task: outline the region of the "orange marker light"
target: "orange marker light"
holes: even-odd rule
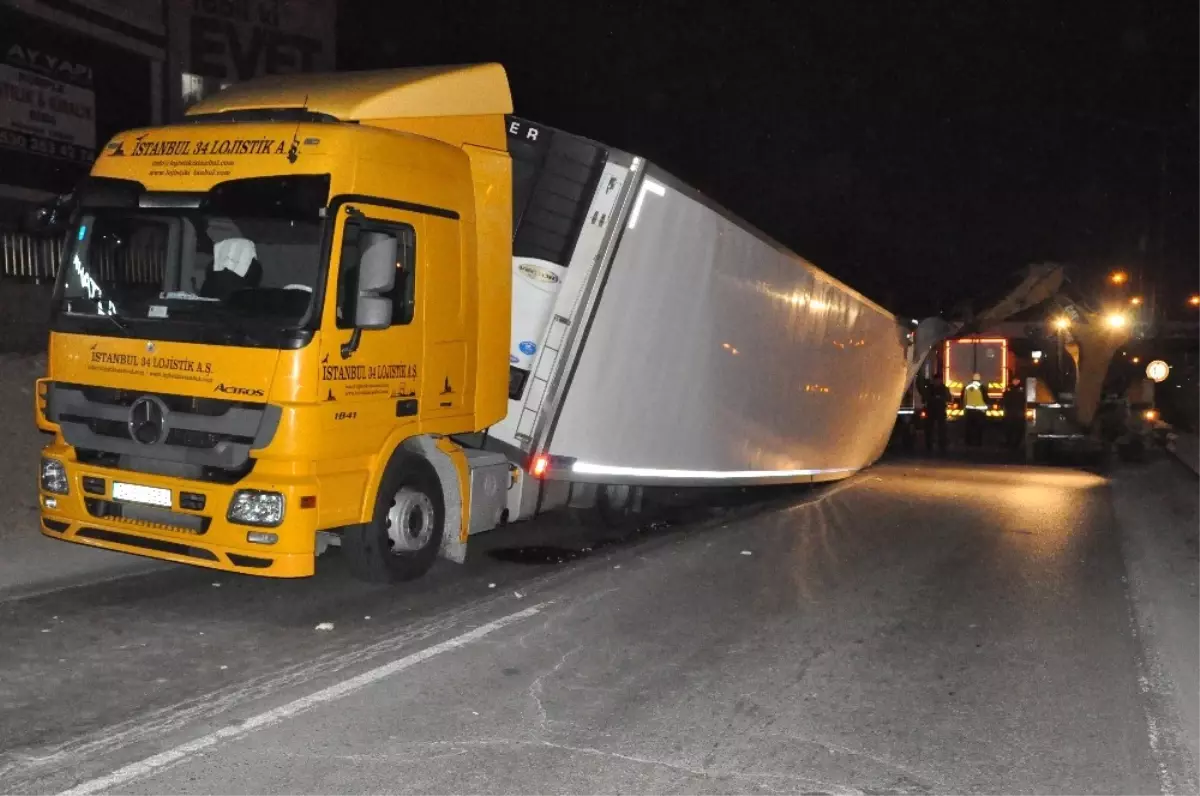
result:
[[[539,455],[534,460],[532,468],[532,475],[537,478],[541,478],[545,475],[549,468],[550,461],[548,456],[544,455]]]

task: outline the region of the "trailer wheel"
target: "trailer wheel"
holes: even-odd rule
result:
[[[584,527],[603,532],[627,530],[642,518],[635,508],[638,488],[621,485],[602,485],[597,488],[594,505],[584,508],[575,508],[570,511],[577,522]]]
[[[427,467],[400,459],[390,465],[380,485],[371,522],[347,528],[343,534],[343,547],[353,574],[359,579],[380,583],[402,582],[415,579],[426,573],[435,561],[444,533],[444,510],[438,483]]]

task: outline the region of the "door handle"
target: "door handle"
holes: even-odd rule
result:
[[[396,417],[407,417],[416,415],[418,412],[418,399],[403,399],[398,401],[396,407]]]

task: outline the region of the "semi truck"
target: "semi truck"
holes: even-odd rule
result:
[[[989,419],[1003,418],[1002,396],[1008,386],[1010,372],[1013,372],[1008,339],[1001,337],[969,336],[945,340],[941,347],[945,382],[952,396],[948,409],[948,419],[953,420],[962,417],[964,412],[960,397],[965,386],[978,374],[988,403],[986,414]]]
[[[798,256],[643,157],[514,116],[507,75],[498,63],[466,66],[270,77],[235,85],[193,107],[179,124],[122,133],[109,140],[72,197],[54,303],[46,376],[36,384],[36,423],[51,436],[40,463],[41,532],[54,539],[268,578],[310,576],[325,545],[338,543],[356,575],[372,581],[408,580],[424,573],[439,555],[461,563],[472,535],[549,511],[570,508],[625,517],[660,490],[824,481],[848,477],[880,456],[917,363],[911,335],[892,314]],[[150,278],[121,279],[132,266]]]

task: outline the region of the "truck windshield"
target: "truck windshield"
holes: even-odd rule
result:
[[[56,328],[61,330],[240,345],[277,346],[308,322],[321,280],[324,221],[316,203],[323,204],[323,196],[301,208],[295,184],[272,179],[232,181],[190,207],[170,206],[172,201],[160,201],[158,207],[83,207],[78,211],[56,284]]]
[[[256,329],[297,327],[307,317],[318,279],[322,229],[318,221],[210,215],[192,211],[149,211],[105,210],[83,213],[75,229],[60,280],[59,311],[69,316],[111,316],[119,328],[124,321],[153,321],[163,325],[203,326],[235,324],[250,333]]]

